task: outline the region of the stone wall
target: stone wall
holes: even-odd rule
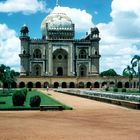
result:
[[[124,77],[102,77],[96,76],[92,77],[23,77],[17,78],[17,80],[11,84],[13,88],[17,87],[21,87],[20,88],[25,86],[29,88],[29,87],[34,88],[42,88],[48,86],[52,88],[56,88],[60,87],[65,88],[91,88],[89,87],[96,88],[103,88],[107,86],[112,87],[117,86],[119,88],[129,88],[129,85],[128,78]],[[131,88],[138,88],[138,80],[137,78],[133,78],[133,80],[131,82]],[[2,88],[2,82],[0,85]],[[5,87],[7,86],[5,85],[3,86]]]

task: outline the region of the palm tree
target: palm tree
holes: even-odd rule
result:
[[[129,78],[129,88],[131,88],[131,80],[133,79],[133,75],[137,74],[136,73],[133,68],[132,66],[132,68],[128,65],[123,71],[123,76],[128,76]]]
[[[138,66],[138,73],[139,85],[138,83],[139,91],[140,94],[140,56],[136,55],[132,58],[131,63],[133,68],[137,66]]]

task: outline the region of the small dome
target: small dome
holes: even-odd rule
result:
[[[96,27],[92,28],[91,27],[91,31],[96,34],[99,34],[99,29]]]
[[[71,19],[64,13],[58,13],[54,11],[49,15],[42,21],[41,26],[42,33],[43,35],[47,35],[47,31],[50,30],[56,30],[54,31],[58,30],[61,31],[59,30],[66,31],[72,31],[73,29],[73,24]],[[61,8],[60,6],[59,8]]]
[[[28,27],[24,24],[21,28],[20,32],[23,33],[28,33],[29,32]]]

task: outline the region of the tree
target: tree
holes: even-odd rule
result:
[[[138,66],[138,73],[139,85],[138,84],[139,88],[139,94],[140,92],[140,56],[136,55],[132,58],[131,63],[133,68],[137,66]]]
[[[136,75],[136,73],[133,68],[134,67],[130,67],[129,64],[123,71],[123,76],[129,77],[129,88],[131,88],[131,80],[133,79],[133,75]]]
[[[3,84],[3,86],[5,82],[8,86],[9,89],[11,87],[11,83],[15,81],[15,77],[19,74],[13,70],[10,69],[10,67],[6,66],[2,64],[1,66],[0,64],[0,80]],[[4,90],[4,85],[3,88]]]
[[[115,71],[114,69],[111,69],[104,71],[100,73],[100,76],[118,76],[118,75]]]
[[[104,77],[103,76],[113,77],[118,76],[118,75],[114,69],[110,69],[105,71],[104,71],[100,73],[100,76]],[[115,87],[117,87],[117,80],[118,79],[114,78],[115,82]],[[108,80],[108,82],[109,82],[109,81]]]

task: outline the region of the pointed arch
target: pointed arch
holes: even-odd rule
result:
[[[53,53],[53,75],[58,76],[67,76],[68,74],[68,52],[64,49],[63,49],[59,48],[61,49],[56,49]]]
[[[106,86],[107,84],[108,83],[104,81],[102,84],[102,87]]]
[[[20,82],[19,84],[19,88],[24,88],[25,87],[25,83],[24,82]]]
[[[41,88],[41,83],[40,82],[36,82],[35,85],[36,88]]]
[[[74,82],[70,82],[69,87],[70,88],[75,88],[75,86]]]
[[[79,82],[79,88],[84,88],[84,82]]]
[[[41,55],[41,50],[39,49],[35,49],[33,53],[33,58],[41,58],[42,54]]]
[[[17,83],[15,81],[11,83],[11,88],[17,88]]]
[[[44,88],[45,88],[49,87],[49,83],[48,82],[44,82]]]
[[[122,88],[123,87],[122,82],[118,82],[117,85],[118,88]]]
[[[58,82],[54,82],[54,88],[58,88],[59,87],[59,83]]]
[[[85,65],[81,65],[79,68],[79,76],[81,76],[82,77],[87,76],[87,67]]]
[[[41,66],[38,64],[37,64],[33,66],[33,75],[36,76],[41,76]]]
[[[62,88],[67,88],[67,83],[66,82],[62,82]]]
[[[125,88],[129,88],[129,82],[125,82]]]
[[[87,82],[86,87],[89,88],[93,85],[92,84],[91,82]]]
[[[94,88],[99,88],[100,86],[99,82],[95,82],[94,84]]]
[[[83,49],[79,51],[79,58],[82,59],[86,59],[87,55],[86,54],[86,50]]]
[[[27,88],[33,88],[33,83],[32,82],[28,82],[27,84]]]

